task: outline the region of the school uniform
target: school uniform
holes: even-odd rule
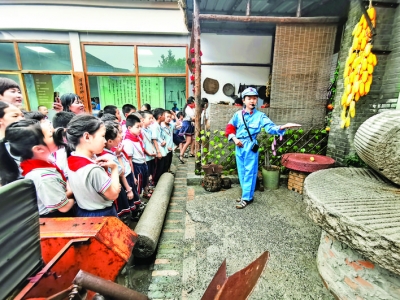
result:
[[[133,165],[134,171],[134,176],[138,182],[137,187],[137,191],[139,195],[141,194],[143,189],[147,186],[148,182],[148,176],[149,178],[148,171],[146,161],[146,157],[144,151],[144,146],[142,138],[139,136],[132,135],[128,130],[126,133],[125,139],[123,140],[124,150],[129,157],[131,157]]]
[[[187,106],[185,110],[185,116],[182,123],[182,126],[179,133],[180,136],[184,136],[185,135],[190,136],[194,135],[194,131],[195,129],[192,123],[195,116],[195,109],[191,108],[192,107]]]
[[[156,150],[152,141],[152,133],[150,128],[144,128],[144,126],[141,130],[142,135],[143,139],[144,147],[148,153],[152,153],[156,154]],[[148,156],[146,153],[146,162],[148,169],[148,174],[152,176],[152,180],[154,181],[155,173],[155,157],[153,156]]]
[[[168,151],[166,147],[166,145],[162,146],[161,145],[164,140],[165,142],[165,134],[160,125],[157,121],[150,126],[152,134],[152,140],[156,140],[160,152],[162,156],[161,158],[156,158],[156,168],[155,173],[154,182],[156,185],[158,181],[161,176],[164,172],[165,168],[166,158]]]
[[[111,186],[112,182],[106,171],[92,160],[82,156],[72,153],[68,160],[69,176],[68,180],[71,188],[74,193],[75,199],[78,205],[77,210],[77,217],[113,216],[117,217],[117,213],[114,204],[113,199],[109,199],[104,196],[104,192]]]
[[[34,159],[30,159],[21,162],[22,175],[27,179],[32,180],[35,186],[36,192],[38,209],[40,217],[72,217],[73,215],[71,212],[63,213],[58,210],[67,204],[69,201],[66,195],[66,180],[61,171],[55,165],[45,161]]]
[[[126,217],[131,215],[131,211],[135,211],[136,207],[133,203],[129,203],[129,200],[127,196],[125,187],[123,186],[121,182],[120,181],[121,186],[121,190],[118,197],[114,202],[118,217],[122,219]],[[102,153],[101,153],[97,156],[103,156],[111,158],[113,161],[117,166],[119,176],[123,171],[123,169],[118,159],[118,158],[113,151],[106,148],[105,148]],[[111,170],[109,167],[107,171],[109,176],[111,175]]]
[[[172,163],[173,153],[174,144],[173,139],[173,134],[175,127],[175,123],[170,122],[168,127],[164,122],[160,125],[165,134],[165,138],[166,144],[165,148],[166,148],[168,152],[166,156],[166,159],[164,168],[164,172],[168,172],[169,169]],[[172,150],[168,150],[169,147]]]
[[[68,179],[68,166],[66,149],[64,148],[62,148],[56,151],[57,152],[52,153],[52,157],[53,161],[63,173],[66,178]]]
[[[236,146],[236,161],[239,179],[242,190],[242,195],[241,199],[248,202],[253,200],[258,170],[258,151],[254,153],[251,149],[257,142],[256,137],[263,127],[268,134],[284,135],[285,130],[281,130],[263,113],[254,109],[250,113],[243,110],[236,112],[228,124],[226,129],[226,133],[230,141],[234,137],[238,138],[242,143],[243,147]],[[252,138],[252,142],[244,124],[243,119],[244,118]]]

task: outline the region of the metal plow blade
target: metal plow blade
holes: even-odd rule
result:
[[[248,266],[229,277],[227,277],[226,270],[226,259],[221,265],[214,277],[210,283],[201,300],[246,300],[253,290],[269,259],[269,252],[266,251]]]

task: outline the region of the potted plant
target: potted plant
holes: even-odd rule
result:
[[[271,165],[270,160],[270,151],[271,151],[268,146],[266,146],[264,152],[265,159],[265,163],[262,167],[262,172],[263,184],[266,189],[271,190],[278,189],[279,185],[280,174],[280,170],[279,166]],[[274,147],[275,139],[272,143]]]

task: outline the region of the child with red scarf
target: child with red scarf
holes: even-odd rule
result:
[[[114,204],[114,200],[118,198],[121,188],[119,181],[118,166],[112,159],[106,156],[101,156],[97,158],[96,154],[102,153],[106,142],[105,137],[106,130],[103,122],[99,119],[91,115],[84,114],[75,116],[69,123],[67,129],[66,134],[69,145],[74,151],[68,159],[68,180],[78,205],[77,210],[77,217],[90,217],[113,216],[117,217],[117,213]],[[110,169],[109,175],[105,169]]]
[[[111,121],[106,121],[105,123],[106,131],[105,138],[107,142],[105,147],[102,153],[97,156],[108,156],[117,164],[120,181],[122,187],[118,197],[115,202],[118,217],[125,223],[129,223],[129,219],[137,215],[136,205],[140,205],[141,202],[135,188],[131,165],[129,163],[126,152],[123,149],[123,145],[121,144],[122,138],[122,128],[117,122]]]
[[[48,161],[49,155],[58,149],[53,138],[53,129],[50,123],[41,123],[35,120],[21,120],[8,126],[5,132],[5,138],[0,144],[0,168],[4,168],[8,174],[2,179],[6,179],[8,183],[18,179],[19,173],[18,166],[5,147],[5,142],[9,143],[11,154],[17,156],[21,157],[20,167],[22,171],[22,175],[27,179],[31,179],[34,183],[36,191],[38,208],[40,217],[68,217],[73,215],[69,213],[74,205],[71,192],[67,190],[66,180],[61,170],[55,165]]]
[[[134,177],[137,182],[137,193],[140,195],[145,187],[147,186],[149,177],[143,140],[141,134],[141,121],[137,116],[133,115],[129,115],[126,120],[127,131],[123,142],[124,149],[128,156],[130,160],[132,160],[134,171]]]

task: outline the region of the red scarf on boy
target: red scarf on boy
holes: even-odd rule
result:
[[[133,142],[137,142],[135,143],[139,142],[141,147],[142,152],[145,153],[144,149],[144,145],[141,134],[139,135],[134,135],[129,132],[129,130],[127,130],[126,134],[124,139],[127,139],[132,141]]]
[[[22,175],[25,176],[30,172],[35,169],[40,168],[55,168],[60,174],[63,180],[66,182],[67,180],[64,175],[62,171],[55,164],[49,163],[49,162],[37,159],[27,159],[29,160],[25,160],[20,163],[20,166],[22,170]]]

